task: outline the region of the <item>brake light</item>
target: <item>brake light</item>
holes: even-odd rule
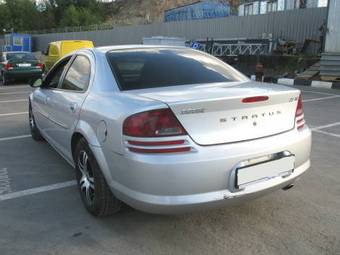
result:
[[[253,96],[255,97],[250,97],[242,99],[242,103],[252,103],[266,101],[270,98],[267,96]]]
[[[187,133],[170,109],[159,109],[135,114],[129,117],[124,121],[123,128],[123,134],[129,137],[126,143],[127,147],[131,152],[148,154],[173,153],[187,152],[191,151],[191,147],[185,139],[176,139],[173,137],[187,135]],[[133,137],[139,138],[134,140]]]
[[[135,114],[129,117],[124,121],[123,128],[123,134],[128,136],[137,137],[160,137],[175,136],[186,135],[186,132],[173,113],[170,109],[158,109]]]
[[[302,129],[304,127],[305,123],[304,117],[303,106],[302,98],[301,93],[298,100],[298,102],[296,112],[296,125],[298,130]]]
[[[40,69],[44,69],[44,64],[42,63],[37,63],[36,66],[36,68]]]
[[[13,69],[13,65],[9,63],[6,63],[4,66],[5,70],[8,70]]]

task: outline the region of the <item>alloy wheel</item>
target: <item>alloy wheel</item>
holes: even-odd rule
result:
[[[33,129],[35,126],[34,120],[33,116],[32,111],[33,110],[29,109],[29,124],[31,129]]]
[[[80,172],[81,175],[79,181],[79,186],[83,197],[88,205],[92,205],[94,203],[95,191],[94,178],[92,169],[87,152],[83,150],[79,152],[78,161],[78,168]]]

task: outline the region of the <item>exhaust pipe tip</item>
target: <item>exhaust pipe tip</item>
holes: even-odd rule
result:
[[[282,190],[287,191],[294,187],[296,185],[292,184],[290,184],[288,185],[283,188],[282,189]]]

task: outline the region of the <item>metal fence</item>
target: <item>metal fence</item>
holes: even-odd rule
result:
[[[34,50],[38,51],[42,51],[46,49],[49,42],[60,40],[75,39],[79,40],[84,39],[94,41],[96,46],[114,45],[123,44],[137,44],[142,43],[142,37],[159,36],[182,37],[191,40],[203,39],[208,37],[216,39],[220,39],[225,38],[229,39],[234,38],[242,39],[249,38],[262,38],[272,34],[272,39],[281,38],[295,41],[302,44],[307,39],[319,40],[319,29],[327,15],[327,8],[309,8],[271,13],[263,15],[239,17],[233,16],[225,18],[179,22],[163,23],[156,23],[148,25],[122,26],[113,27],[112,29],[104,30],[79,32],[61,33],[56,33],[33,35],[33,40]]]

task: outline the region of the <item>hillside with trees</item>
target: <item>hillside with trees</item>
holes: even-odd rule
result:
[[[168,9],[198,1],[196,0],[118,0],[111,2],[106,2],[94,0],[4,0],[0,1],[0,27],[2,33],[13,31],[17,32],[26,31],[51,29],[68,27],[87,26],[97,24],[122,24],[126,25],[135,24],[143,24],[155,22],[159,22],[163,20],[163,12]],[[239,0],[219,0],[230,2],[234,9]]]

